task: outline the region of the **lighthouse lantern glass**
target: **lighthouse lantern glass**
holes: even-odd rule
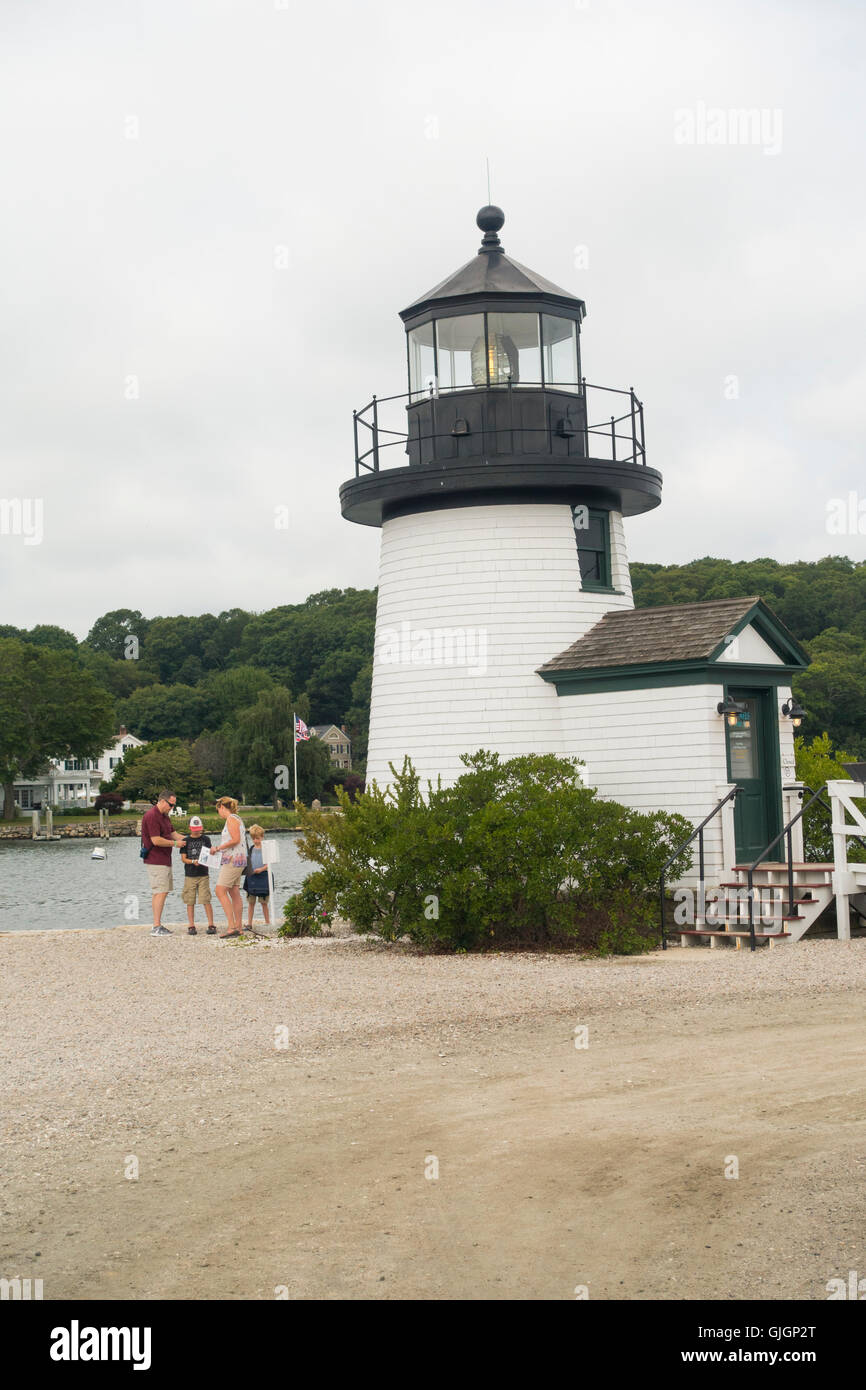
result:
[[[579,391],[579,367],[577,343],[577,326],[575,320],[544,314],[542,318],[542,328],[545,384],[562,390],[575,392]]]
[[[490,312],[487,316],[487,339],[486,352],[487,382],[475,379],[483,370],[485,357],[473,354],[473,380],[475,384],[540,386],[542,381],[539,336],[539,316],[535,313],[510,313]]]
[[[436,339],[439,385],[441,389],[451,389],[475,385],[475,372],[473,368],[473,357],[479,341],[484,342],[485,329],[483,313],[443,318],[436,321]]]
[[[409,358],[410,396],[412,400],[418,399],[428,394],[435,381],[434,324],[430,322],[408,332]]]

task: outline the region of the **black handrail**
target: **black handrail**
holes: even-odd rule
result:
[[[723,797],[686,840],[676,849],[663,866],[660,876],[660,913],[662,949],[667,949],[667,935],[665,921],[665,884],[667,871],[670,866],[697,837],[699,841],[699,898],[706,918],[704,835],[704,828],[721,810],[728,801],[735,798],[742,788],[737,784]]]
[[[622,415],[606,417],[603,424],[585,425],[583,430],[588,453],[588,435],[597,435],[611,440],[612,461],[617,461],[617,439],[631,444],[631,453],[619,459],[620,462],[646,464],[643,406],[631,387],[629,391],[588,383],[583,380],[577,390],[571,390],[572,383],[511,382],[500,388],[462,386],[444,387],[434,383],[424,391],[399,393],[388,397],[375,396],[362,408],[353,412],[356,477],[360,477],[361,471],[378,472],[380,467],[379,450],[399,444],[406,445],[410,439],[408,431],[388,429],[379,424],[379,406],[405,399],[410,405],[421,400],[487,389],[505,389],[509,391],[527,389],[560,390],[586,402],[588,390],[618,394],[628,398],[629,407]],[[361,452],[357,433],[360,424],[370,430],[372,438],[371,447]],[[549,426],[534,431],[524,428],[524,432],[537,432],[547,440],[552,432]],[[438,438],[450,438],[450,434],[425,435],[426,442]],[[492,434],[509,433],[511,426],[488,432]],[[616,426],[627,423],[627,431],[617,431]],[[394,436],[384,441],[379,440],[382,435]]]
[[[784,836],[787,842],[788,896],[788,916],[794,916],[794,898],[792,832],[793,827],[803,816],[806,811],[827,787],[825,783],[816,793],[807,788],[812,793],[808,802],[804,800],[798,813],[792,817],[775,838],[769,843],[758,857],[747,869],[747,891],[749,910],[748,918],[751,950],[756,950],[756,940],[754,926],[754,891],[753,880],[754,872]],[[779,929],[784,930],[784,915]]]

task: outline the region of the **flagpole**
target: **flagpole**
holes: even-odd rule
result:
[[[297,763],[297,745],[298,741],[297,732],[297,716],[293,710],[293,733],[294,773],[294,801],[297,802],[298,796]]]

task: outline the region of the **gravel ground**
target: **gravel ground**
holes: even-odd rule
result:
[[[271,1297],[279,1284],[296,1297],[570,1297],[591,1263],[598,1297],[740,1297],[746,1270],[760,1296],[820,1297],[821,1280],[861,1264],[866,1135],[862,1118],[866,941],[809,940],[758,952],[674,948],[641,958],[591,961],[560,955],[427,956],[354,938],[237,943],[177,932],[163,941],[138,928],[1,936],[0,1098],[5,1196],[0,1242],[1,1275],[44,1275],[47,1297]],[[724,1154],[752,1151],[774,1184],[718,1183]],[[465,1175],[458,1187],[424,1180],[421,1170],[432,1145]],[[713,1242],[673,1235],[702,1226],[711,1207],[721,1222]],[[123,1164],[131,1152],[142,1160],[141,1179],[124,1182]],[[589,1025],[590,1048],[579,1052],[572,1037],[577,1024]],[[593,1190],[573,1191],[577,1156]],[[516,1218],[522,1182],[534,1218]],[[584,1253],[560,1248],[567,1231]],[[219,1186],[202,1180],[217,1167]]]

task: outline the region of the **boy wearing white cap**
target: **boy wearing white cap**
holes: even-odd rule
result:
[[[197,863],[203,847],[210,850],[211,844],[210,836],[203,834],[203,824],[201,818],[194,815],[190,820],[187,839],[181,853],[185,876],[181,899],[187,908],[188,924],[188,934],[197,935],[194,919],[196,902],[204,906],[208,923],[207,934],[217,934],[213,918],[212,901],[209,883],[209,869]]]

